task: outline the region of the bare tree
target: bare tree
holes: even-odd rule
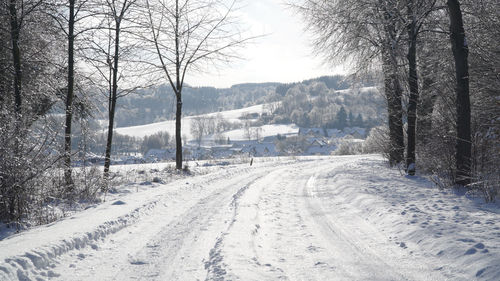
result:
[[[113,45],[114,49],[109,66],[110,64],[110,72],[112,73],[108,104],[108,132],[105,157],[104,170],[104,178],[106,182],[109,176],[109,169],[111,161],[111,152],[113,133],[114,118],[116,109],[116,104],[118,96],[118,79],[119,71],[120,49],[120,42],[121,24],[130,8],[135,2],[135,0],[124,0],[122,4],[117,1],[107,1],[106,3],[109,10],[109,15],[113,21],[114,26],[112,28],[114,35],[113,39],[114,43]]]
[[[243,123],[244,137],[250,141],[252,138],[252,128],[250,122],[251,121],[245,121],[244,125]]]
[[[250,36],[244,39],[233,17],[236,1],[230,1],[228,6],[225,1],[213,0],[196,1],[182,0],[169,1],[165,0],[146,0],[151,40],[158,59],[156,65],[160,68],[171,87],[176,97],[176,130],[175,134],[176,146],[176,169],[182,169],[182,152],[181,129],[182,105],[182,91],[184,86],[186,75],[192,71],[201,71],[203,67],[209,64],[213,65],[222,62],[227,62],[232,59],[236,58],[235,53],[236,48],[240,47],[250,40]]]
[[[254,130],[254,135],[257,142],[261,142],[262,140],[263,131],[261,127],[255,127]]]
[[[91,78],[101,88],[108,100],[108,127],[105,156],[104,171],[104,181],[106,185],[109,174],[109,170],[111,162],[111,155],[113,138],[114,120],[118,98],[133,92],[142,87],[149,85],[143,75],[147,73],[147,69],[143,68],[136,54],[140,52],[139,43],[135,37],[140,28],[136,23],[137,9],[138,9],[137,0],[108,0],[103,5],[97,4],[94,13],[102,22],[100,26],[88,33],[85,47],[86,51],[85,60],[97,71]]]
[[[75,7],[76,0],[69,0],[69,10],[67,34],[67,38],[68,48],[67,52],[68,58],[67,67],[68,71],[67,82],[67,89],[65,105],[65,129],[64,140],[65,138],[64,147],[64,173],[66,188],[70,191],[74,189],[72,177],[71,158],[71,134],[73,115],[74,84],[74,53],[75,31],[76,12]]]
[[[72,192],[74,189],[72,174],[71,160],[72,156],[72,124],[75,111],[75,98],[76,100],[75,90],[78,90],[75,81],[76,76],[75,73],[76,57],[78,49],[76,44],[79,37],[87,31],[93,29],[92,17],[94,16],[89,8],[90,4],[90,0],[51,0],[46,2],[47,13],[57,24],[66,37],[67,48],[66,51],[67,59],[65,67],[67,74],[65,92],[63,99],[65,115],[64,138],[64,176],[66,188],[68,192]],[[79,106],[84,104],[79,102]]]
[[[191,119],[191,125],[190,129],[191,133],[194,137],[199,147],[201,146],[201,143],[203,138],[206,134],[207,130],[207,123],[205,118],[199,116]]]

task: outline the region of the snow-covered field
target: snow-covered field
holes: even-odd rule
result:
[[[253,166],[226,164],[206,167],[206,171],[165,184],[146,182],[135,186],[125,185],[106,202],[49,225],[38,227],[0,241],[0,280],[331,280],[500,280],[500,207],[496,204],[488,204],[436,188],[423,178],[402,176],[397,170],[387,168],[381,157],[373,155],[255,159]]]
[[[215,117],[219,115],[226,120],[233,123],[241,123],[241,117],[247,114],[261,114],[266,111],[266,106],[270,106],[267,104],[262,104],[245,108],[220,112],[216,113],[211,113],[203,115],[183,117],[181,123],[181,136],[186,136],[189,141],[193,139],[191,132],[191,121],[197,117]],[[127,135],[137,137],[142,137],[156,133],[160,131],[167,131],[173,135],[175,131],[175,120],[169,120],[145,125],[117,128],[116,127],[116,132],[123,135]],[[292,125],[267,125],[274,128],[271,130],[267,130],[263,133],[271,132],[275,135],[279,133],[283,134],[295,129],[296,133],[299,129]],[[243,130],[238,130],[232,132],[230,137],[236,134],[235,139],[243,139]]]
[[[271,124],[269,125],[264,125],[259,127],[260,129],[259,134],[260,138],[270,137],[271,136],[275,136],[279,134],[282,135],[297,135],[299,131],[299,127],[293,124]],[[248,138],[245,132],[245,129],[236,129],[224,133],[224,135],[232,140],[238,141],[247,140]]]

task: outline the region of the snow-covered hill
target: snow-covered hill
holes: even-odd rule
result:
[[[49,225],[38,227],[0,241],[0,280],[294,280],[500,280],[500,208],[494,204],[489,205],[436,188],[428,181],[419,177],[404,177],[396,170],[387,168],[382,158],[376,155],[339,157],[260,158],[251,165],[245,164],[202,165],[195,168],[198,176],[185,177],[167,184],[155,183],[148,181],[126,184],[108,197],[108,201]],[[140,167],[159,177],[169,176],[152,172],[163,170],[160,163],[141,166],[112,166],[114,170],[129,177]]]
[[[195,139],[191,132],[192,122],[194,118],[214,118],[218,116],[229,122],[241,124],[242,129],[237,129],[226,132],[223,134],[233,140],[243,140],[246,138],[242,119],[245,115],[250,115],[255,114],[260,116],[263,112],[268,112],[269,104],[263,104],[235,110],[232,110],[195,116],[190,116],[182,118],[181,125],[182,133],[181,135],[186,137],[188,141]],[[156,133],[160,131],[167,131],[173,136],[175,133],[175,120],[171,120],[144,125],[128,127],[117,128],[116,132],[122,135],[125,135],[137,137],[142,137]],[[283,125],[266,125],[261,127],[261,137],[274,136],[278,134],[284,135],[293,134],[297,134],[299,129],[295,124]]]

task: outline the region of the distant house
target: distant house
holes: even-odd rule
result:
[[[325,137],[327,132],[326,131],[325,129],[321,128],[299,128],[299,133],[297,134],[304,136],[310,136],[321,137]]]
[[[278,136],[277,135],[273,135],[271,136],[267,136],[263,138],[262,142],[273,142],[277,140],[278,140]]]
[[[321,139],[319,139],[313,138],[315,139],[310,139],[310,146],[321,146],[321,147],[326,145],[328,144],[325,140]]]
[[[276,145],[273,143],[261,143],[256,147],[258,151],[258,153],[262,156],[275,156],[278,154],[276,150]]]
[[[336,149],[336,145],[332,145],[328,144],[329,143],[323,140],[315,139],[314,139],[307,148],[304,154],[309,155],[329,155]]]
[[[339,138],[344,136],[344,134],[341,130],[337,129],[328,129],[326,130],[327,132],[327,137],[330,138]]]
[[[344,133],[352,136],[357,139],[364,139],[366,136],[366,129],[357,127],[347,127],[345,128],[344,129]]]
[[[228,158],[232,156],[235,152],[232,145],[221,145],[217,146],[211,147],[211,151],[214,158],[219,159],[224,158]]]

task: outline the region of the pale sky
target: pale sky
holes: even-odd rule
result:
[[[326,75],[344,73],[343,67],[333,67],[323,63],[322,59],[313,55],[309,37],[304,31],[304,25],[299,15],[284,5],[282,0],[243,0],[240,12],[243,25],[254,35],[269,34],[263,38],[260,38],[245,48],[241,55],[244,59],[219,68],[215,73],[207,74],[192,74],[185,79],[188,84],[194,86],[212,86],[222,88],[229,87],[234,84],[253,82],[294,82]]]

